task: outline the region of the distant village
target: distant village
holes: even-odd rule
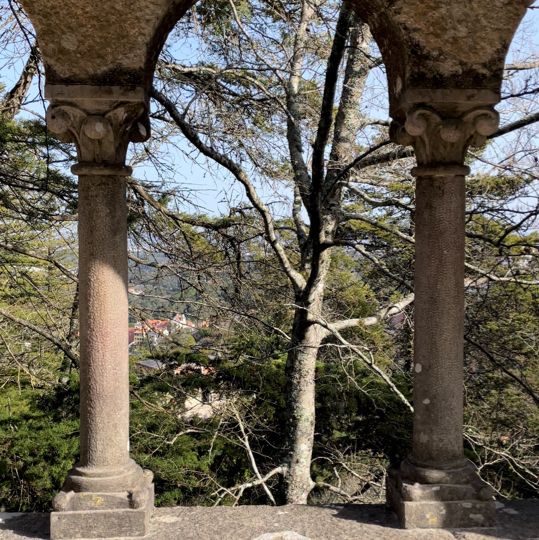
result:
[[[151,345],[152,346],[158,345],[160,341],[178,332],[188,332],[193,333],[201,329],[208,328],[209,324],[208,321],[203,321],[195,322],[189,319],[183,314],[177,314],[171,319],[149,319],[137,322],[129,326],[129,349],[134,348]]]
[[[195,322],[189,319],[183,314],[178,313],[171,319],[146,319],[129,326],[129,349],[147,345],[157,345],[160,340],[178,332],[189,332],[193,333],[201,329],[209,327],[208,321],[203,321]]]
[[[209,327],[209,322],[205,320],[196,322],[187,318],[185,314],[177,314],[171,319],[149,319],[137,322],[129,326],[129,349],[133,352],[138,349],[157,346],[165,342],[175,334],[182,332],[194,334],[198,331]],[[218,392],[208,392],[199,387],[186,395],[178,417],[187,420],[195,418],[207,420],[213,417],[219,412],[225,409],[231,398],[222,395]],[[154,358],[143,358],[136,361],[136,367],[139,372],[146,373],[167,371],[172,377],[180,377],[193,374],[197,374],[209,377],[214,376],[216,372],[215,368],[194,362],[184,362],[179,364],[175,362],[167,362]]]

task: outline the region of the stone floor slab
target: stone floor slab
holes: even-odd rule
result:
[[[155,510],[146,540],[331,540],[533,540],[539,540],[539,499],[498,504],[496,527],[487,529],[459,530],[448,531],[431,529],[411,530],[400,529],[394,515],[381,506],[374,505],[288,506],[277,507],[261,506],[219,507],[213,508],[191,507],[160,508]],[[0,514],[0,540],[48,539],[49,516],[45,514]]]

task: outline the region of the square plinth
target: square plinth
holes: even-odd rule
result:
[[[79,493],[71,492],[67,494],[68,500],[65,510],[52,512],[50,518],[50,532],[52,540],[102,538],[102,539],[143,537],[149,533],[149,524],[153,509],[154,498],[153,483],[150,483],[143,492],[138,492],[136,501],[133,500],[133,494],[129,492],[113,493]]]
[[[397,515],[402,526],[407,529],[418,528],[458,528],[491,527],[495,525],[495,500],[480,500],[470,497],[469,489],[467,485],[433,484],[423,485],[416,483],[408,483],[400,479],[398,473],[388,475],[387,484],[387,499],[388,503]]]

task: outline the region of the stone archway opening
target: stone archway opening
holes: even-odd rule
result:
[[[412,173],[417,177],[414,396],[413,453],[390,478],[388,489],[390,501],[406,527],[484,526],[494,520],[493,498],[464,457],[462,439],[463,408],[462,383],[464,299],[464,182],[469,170],[463,162],[468,146],[481,144],[499,125],[496,111],[504,59],[512,35],[529,2],[478,0],[471,9],[464,1],[448,3],[433,1],[355,1],[354,6],[371,28],[387,67],[393,140],[414,147],[418,165]],[[56,499],[51,528],[53,538],[100,536],[144,536],[153,505],[152,477],[129,458],[129,403],[127,365],[127,250],[125,177],[132,172],[124,163],[129,142],[145,140],[149,135],[148,107],[152,78],[159,51],[177,20],[188,10],[192,3],[162,0],[98,2],[27,0],[23,3],[35,27],[46,66],[49,129],[60,138],[76,144],[79,162],[72,171],[79,176],[81,375],[81,461],[70,473],[63,490]],[[105,327],[126,329],[112,335]]]

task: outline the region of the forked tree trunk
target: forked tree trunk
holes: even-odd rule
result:
[[[342,184],[335,181],[342,164],[351,161],[356,145],[356,134],[360,124],[357,112],[367,75],[371,66],[366,60],[370,39],[369,29],[360,23],[350,9],[349,4],[343,3],[337,25],[336,36],[329,59],[324,99],[327,103],[322,108],[318,131],[313,150],[313,161],[309,192],[309,204],[311,221],[310,241],[302,243],[302,261],[309,259],[310,274],[302,291],[296,293],[296,309],[292,333],[292,347],[287,357],[288,468],[286,483],[286,499],[288,504],[306,504],[310,493],[314,486],[310,473],[315,427],[315,371],[318,352],[325,334],[324,329],[316,321],[322,320],[322,309],[327,276],[331,258],[330,246],[334,240],[339,220],[339,210],[342,205]],[[302,60],[303,41],[306,37],[307,23],[311,13],[305,3],[295,45],[295,69],[290,79],[288,102],[293,117],[297,117],[294,107],[299,85],[299,66]],[[324,174],[324,154],[332,121],[326,111],[332,109],[337,81],[338,69],[346,49],[346,42],[349,46],[341,99],[335,120],[333,142],[326,174]],[[302,178],[297,149],[296,132],[289,124],[289,142],[299,195],[301,196]]]

